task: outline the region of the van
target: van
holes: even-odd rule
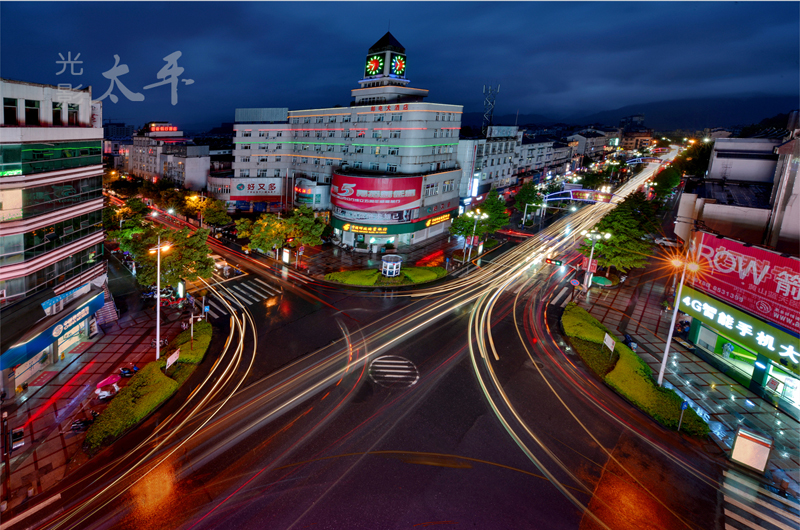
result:
[[[227,266],[227,262],[222,256],[214,254],[209,254],[209,256],[214,262],[215,269],[216,268],[221,269]]]

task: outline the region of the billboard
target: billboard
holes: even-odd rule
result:
[[[487,138],[515,137],[517,133],[519,128],[516,126],[490,126],[487,130]]]
[[[687,283],[700,290],[767,321],[772,322],[800,336],[800,260],[761,248],[747,246],[743,243],[704,232],[696,232],[693,241],[694,256],[701,265],[701,272]]]
[[[281,178],[233,178],[231,182],[230,201],[258,201],[273,200],[281,196]]]
[[[344,209],[362,211],[387,211],[408,210],[419,206],[423,177],[359,177],[342,175],[334,173],[332,178],[331,193],[331,204]]]

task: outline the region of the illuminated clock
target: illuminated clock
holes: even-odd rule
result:
[[[406,68],[406,59],[404,56],[395,54],[392,58],[391,65],[391,73],[397,75],[404,75]]]
[[[377,75],[383,72],[384,62],[383,56],[379,55],[374,55],[367,59],[366,67],[366,71],[367,75]]]

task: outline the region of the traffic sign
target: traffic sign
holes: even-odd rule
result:
[[[687,401],[683,401],[681,406],[681,410],[686,410],[688,408],[689,404],[689,402]]]
[[[304,252],[304,245],[301,245],[299,248],[298,252],[299,254],[303,254]]]
[[[570,282],[571,285],[575,286],[579,286],[580,284],[580,282],[576,279],[572,279]]]
[[[210,311],[210,306],[206,305],[205,307],[204,305],[204,312],[206,312],[206,313]]]

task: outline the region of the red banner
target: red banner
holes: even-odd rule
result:
[[[800,334],[800,260],[757,247],[746,246],[742,243],[703,232],[696,232],[694,239],[694,255],[702,268],[694,280],[687,280],[688,284],[731,305],[785,328],[796,334]]]
[[[592,259],[591,263],[591,267],[589,268],[588,272],[595,273],[597,272],[597,268],[598,264],[596,259]],[[589,265],[589,258],[587,257],[582,257],[581,266],[585,271]]]
[[[421,197],[422,177],[357,177],[338,174],[334,173],[332,178],[331,195],[331,203],[336,206],[350,210],[373,211],[384,211],[405,210],[416,206]]]

